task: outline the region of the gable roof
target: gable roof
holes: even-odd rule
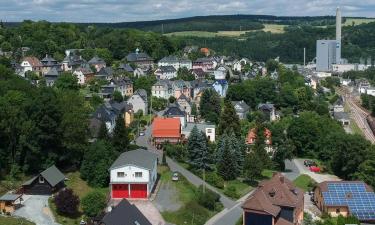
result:
[[[132,73],[134,72],[134,69],[128,64],[123,64],[125,63],[121,64],[120,65],[118,68],[118,69],[123,70],[127,72]]]
[[[106,64],[106,62],[101,58],[97,56],[95,56],[87,62],[90,64]]]
[[[33,67],[41,67],[42,65],[42,64],[38,58],[34,57],[26,57],[22,60],[25,61],[29,62],[29,64]]]
[[[53,66],[57,64],[57,60],[56,60],[49,55],[47,54],[41,61],[42,65],[45,66]]]
[[[132,204],[129,203],[127,199],[122,199],[119,204],[103,217],[102,222],[106,225],[151,225],[151,224],[148,220],[141,212],[137,207]]]
[[[132,94],[134,95],[138,95],[145,101],[147,101],[147,94],[146,90],[142,89],[138,89]]]
[[[97,73],[97,75],[102,76],[112,76],[113,74],[113,69],[110,67],[102,67]]]
[[[53,187],[55,186],[59,183],[65,179],[65,175],[59,170],[57,169],[55,165],[52,165],[52,166],[48,168],[39,174]],[[33,181],[38,178],[39,175],[38,175],[25,182],[23,185],[28,185],[32,184]]]
[[[258,109],[270,111],[274,109],[274,105],[269,103],[262,103],[258,104],[258,108],[257,106]]]
[[[147,150],[139,149],[130,151],[126,152],[123,152],[115,161],[112,165],[111,164],[110,170],[128,165],[132,165],[151,170],[154,168],[155,163],[157,160],[157,155]]]
[[[160,66],[158,70],[159,71],[162,73],[173,73],[177,71],[173,66]]]
[[[171,104],[163,114],[163,116],[176,116],[183,117],[185,116],[185,112],[181,110],[179,106],[176,104]]]
[[[43,76],[48,77],[56,77],[60,74],[59,73],[56,67],[51,67],[48,72]]]
[[[152,136],[155,137],[171,137],[180,138],[181,134],[180,125],[181,123],[179,118],[155,118],[152,125]]]
[[[143,52],[138,52],[140,53],[130,53],[126,56],[126,60],[129,62],[146,61],[151,61],[153,60],[148,54]]]
[[[232,103],[235,108],[236,112],[246,112],[248,111],[250,107],[242,100],[243,101],[232,101]]]

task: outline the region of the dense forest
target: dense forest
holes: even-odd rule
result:
[[[269,32],[258,31],[256,32],[249,32],[239,38],[219,37],[213,37],[209,38],[201,37],[175,37],[173,38],[188,45],[194,45],[205,46],[215,50],[219,54],[230,55],[234,55],[242,57],[247,57],[254,60],[266,61],[267,59],[279,57],[282,62],[291,63],[303,63],[303,48],[307,49],[306,56],[308,61],[314,60],[316,53],[316,40],[321,39],[335,39],[335,26],[317,27],[306,25],[302,26],[298,25],[285,27],[285,32],[280,34],[273,34]],[[359,62],[361,58],[367,59],[369,57],[375,58],[375,50],[373,46],[375,46],[375,22],[356,26],[345,26],[343,29],[343,50],[342,55],[351,62],[355,63]]]

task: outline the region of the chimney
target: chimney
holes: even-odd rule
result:
[[[284,176],[280,175],[280,177],[279,178],[281,183],[283,184],[284,182]]]

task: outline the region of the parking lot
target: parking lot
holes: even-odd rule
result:
[[[48,200],[50,196],[40,195],[23,195],[23,206],[14,212],[14,215],[17,216],[25,218],[37,224],[38,225],[58,225],[60,224],[54,222],[54,219],[52,213],[49,208],[48,205]]]

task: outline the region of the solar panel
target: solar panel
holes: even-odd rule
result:
[[[326,205],[339,206],[348,206],[351,213],[359,219],[362,220],[375,220],[375,194],[372,192],[367,192],[366,187],[364,183],[328,183],[328,192],[323,192],[323,197]]]

